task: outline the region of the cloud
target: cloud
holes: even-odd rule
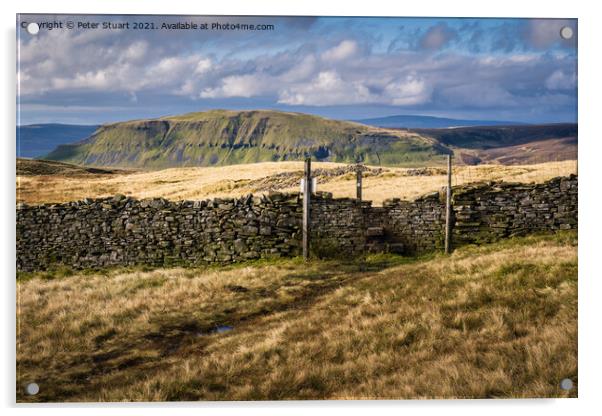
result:
[[[155,64],[143,69],[144,74],[143,79],[137,84],[141,89],[148,86],[175,85],[187,79],[194,79],[210,71],[212,65],[210,59],[198,54],[183,56],[169,56],[160,60]]]
[[[343,103],[350,104],[366,103],[371,101],[371,94],[367,87],[361,83],[357,82],[345,82],[336,71],[325,71],[320,73],[309,83],[296,85],[283,91],[280,95],[278,102],[291,105],[308,105],[319,106],[334,105]]]
[[[561,70],[556,70],[547,78],[545,82],[545,86],[550,90],[570,90],[576,88],[576,75],[573,73],[566,73]]]
[[[129,31],[62,31],[42,32],[36,37],[19,37],[20,66],[18,71],[19,91],[22,106],[43,103],[58,108],[84,106],[92,102],[99,107],[109,107],[119,100],[119,105],[137,107],[141,113],[152,107],[163,113],[173,112],[177,109],[207,107],[231,108],[260,106],[286,109],[303,106],[303,110],[339,106],[343,107],[382,106],[401,112],[459,112],[464,110],[513,111],[520,115],[520,108],[546,108],[551,114],[564,108],[574,112],[576,93],[575,52],[555,37],[561,25],[574,25],[575,21],[507,19],[500,21],[459,22],[452,19],[436,23],[401,25],[389,19],[361,19],[362,25],[350,26],[349,19],[313,19],[292,25],[294,19],[270,18],[280,30],[274,33],[218,32],[212,34],[175,32],[164,33]],[[389,30],[378,31],[389,23]],[[240,18],[241,23],[252,18]]]
[[[308,83],[296,85],[283,91],[280,95],[278,102],[291,105],[310,105],[317,106],[361,104],[380,104],[400,106],[423,104],[430,100],[431,90],[425,80],[418,77],[414,74],[388,82],[381,86],[377,83],[355,80],[345,80],[335,71],[325,71],[319,73],[315,79]]]
[[[391,105],[402,106],[422,104],[430,100],[431,89],[424,80],[414,75],[409,75],[404,78],[387,84],[384,90],[386,96],[389,98]]]
[[[135,62],[140,61],[147,56],[147,54],[149,47],[148,42],[144,41],[136,41],[126,47],[122,55],[121,55],[124,60],[130,62]]]
[[[52,86],[56,89],[68,89],[66,88],[75,89],[83,88],[100,89],[105,89],[113,87],[110,78],[110,77],[105,70],[99,70],[95,71],[90,71],[83,73],[76,73],[74,77],[68,78],[52,78]]]
[[[264,76],[253,74],[249,74],[245,75],[239,75],[229,76],[223,79],[220,86],[215,88],[205,88],[200,94],[200,98],[212,98],[235,97],[251,97],[262,94],[265,91],[269,89],[269,81]]]
[[[207,58],[204,58],[200,57],[197,62],[194,70],[194,74],[199,75],[207,72],[211,67],[211,60]]]
[[[329,62],[336,61],[340,61],[348,58],[356,54],[358,50],[358,46],[356,42],[351,40],[345,40],[341,42],[341,43],[334,47],[329,49],[322,53],[321,58],[325,61]]]
[[[310,54],[303,56],[301,60],[296,63],[287,66],[287,68],[280,78],[284,84],[289,83],[302,81],[307,79],[312,76],[315,72],[318,65],[316,57],[311,53]]]

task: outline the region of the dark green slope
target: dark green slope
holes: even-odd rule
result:
[[[46,159],[86,165],[149,168],[154,169],[170,167],[227,165],[269,161],[300,160],[309,155],[318,160],[353,163],[359,161],[370,164],[393,165],[410,165],[441,158],[447,150],[431,138],[423,137],[417,133],[382,129],[351,122],[332,120],[306,114],[263,110],[257,111],[237,111],[215,110],[150,120],[140,120],[117,123],[101,126],[90,138],[78,143],[60,146],[48,155]]]
[[[443,129],[413,129],[411,130],[421,135],[432,137],[436,139],[444,145],[470,149],[490,149],[525,144],[537,141],[547,140],[570,137],[577,137],[578,133],[578,125],[571,123],[559,123],[555,124],[531,125],[497,126],[489,126],[467,127]]]

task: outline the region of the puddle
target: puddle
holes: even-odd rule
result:
[[[214,334],[219,334],[224,333],[230,331],[234,329],[234,327],[226,325],[218,325],[206,332],[197,332],[196,335],[197,337],[204,336]]]
[[[234,329],[232,326],[224,325],[220,325],[216,327],[215,328],[215,329],[211,331],[214,333],[222,333],[227,332]]]

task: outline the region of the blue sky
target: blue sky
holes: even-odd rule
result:
[[[311,113],[339,119],[353,119],[401,114],[418,114],[471,119],[492,119],[528,122],[575,122],[577,118],[577,22],[573,19],[339,18],[291,17],[107,16],[21,15],[22,22],[145,22],[159,26],[165,22],[271,24],[275,29],[263,31],[227,30],[158,30],[43,29],[33,37],[17,24],[19,124],[50,122],[90,124],[151,117],[217,108],[238,109],[264,108]],[[559,34],[566,25],[576,34],[571,40],[563,40]]]

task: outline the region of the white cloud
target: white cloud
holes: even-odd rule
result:
[[[223,79],[220,86],[215,88],[205,88],[200,94],[200,98],[207,98],[242,97],[248,98],[253,96],[260,95],[265,91],[268,84],[268,81],[259,75],[251,74],[246,75],[241,75],[229,76]]]
[[[155,65],[150,67],[148,74],[149,76],[154,77],[171,76],[169,75],[181,70],[183,66],[188,66],[192,73],[192,61],[184,58],[171,56],[162,59]]]
[[[174,42],[153,42],[152,37],[137,32],[107,31],[56,31],[45,32],[37,37],[18,39],[21,79],[19,93],[23,96],[36,96],[52,91],[65,91],[74,90],[92,92],[122,91],[126,93],[137,92],[147,89],[167,89],[172,94],[180,94],[186,84],[190,87],[191,82],[211,71],[212,63],[210,57],[175,48]]]
[[[207,58],[199,58],[198,62],[194,71],[195,74],[202,74],[206,72],[211,68],[212,64],[211,65],[211,60]]]
[[[68,88],[75,89],[104,89],[112,87],[110,78],[104,70],[99,70],[95,71],[91,71],[83,73],[76,73],[74,77],[70,78],[52,78],[52,86],[56,89],[64,89]]]
[[[414,75],[408,75],[403,79],[392,82],[387,85],[384,90],[386,95],[390,100],[391,104],[400,106],[404,106],[422,104],[430,100],[431,90],[423,79],[421,79]]]
[[[476,62],[482,66],[495,67],[499,67],[520,66],[524,68],[528,65],[532,65],[536,64],[541,63],[542,59],[542,55],[538,54],[531,53],[527,54],[515,54],[504,56],[486,56],[478,58]]]
[[[278,99],[280,103],[292,105],[313,105],[317,106],[349,104],[389,104],[399,106],[422,104],[430,99],[430,90],[425,81],[413,75],[387,83],[380,95],[372,92],[369,84],[364,80],[352,80],[346,81],[334,70],[320,72],[310,83],[299,84],[283,91]]]
[[[356,42],[351,40],[345,40],[341,42],[341,43],[334,47],[325,51],[321,56],[322,60],[329,62],[336,61],[340,61],[348,58],[354,55],[358,52],[358,46]]]
[[[574,73],[566,74],[561,70],[556,70],[546,79],[545,84],[546,88],[550,90],[565,90],[572,89],[576,88],[576,76]]]
[[[358,82],[345,82],[337,72],[331,70],[321,72],[309,83],[299,84],[283,91],[280,95],[278,102],[291,105],[311,105],[320,106],[329,105],[363,103],[371,101],[371,95],[367,87]]]
[[[521,63],[521,64],[533,62],[538,60],[539,56],[538,55],[530,54],[514,54],[516,55],[511,55],[508,59],[510,62],[515,63]]]
[[[126,48],[122,55],[122,59],[127,62],[136,61],[140,61],[145,57],[148,50],[148,43],[145,41],[136,41],[130,45]]]

